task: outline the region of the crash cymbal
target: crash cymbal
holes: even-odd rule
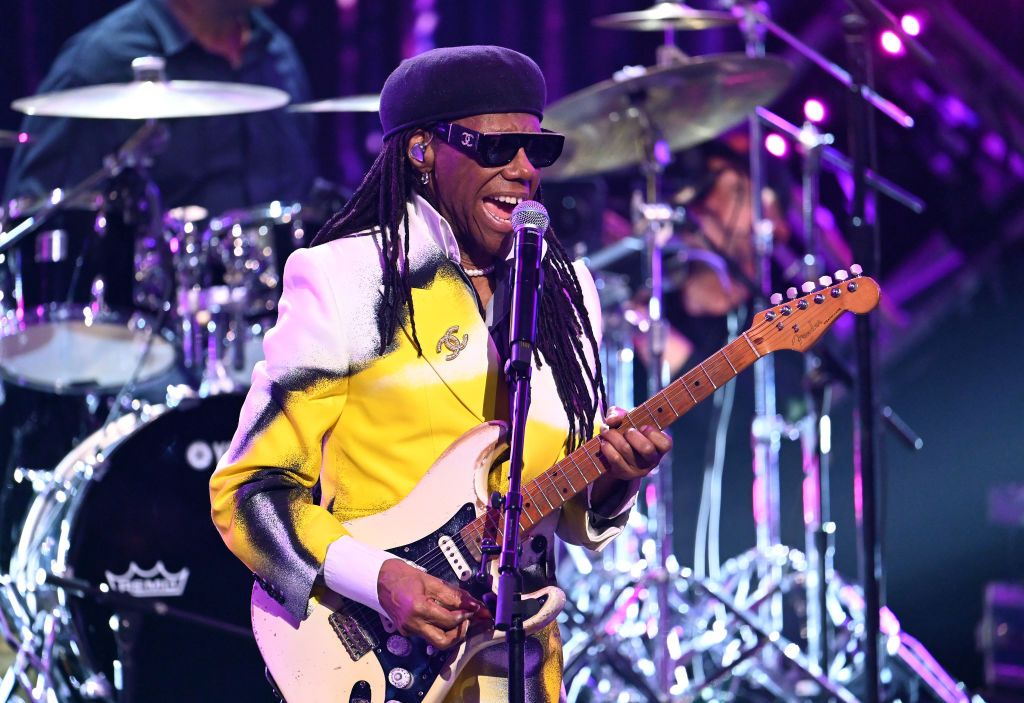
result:
[[[380,98],[378,94],[364,94],[327,99],[314,102],[296,104],[289,107],[289,111],[296,112],[379,112]]]
[[[714,138],[741,121],[757,106],[770,102],[785,88],[791,75],[791,67],[779,57],[752,58],[737,53],[695,57],[674,65],[639,70],[624,77],[605,81],[563,98],[545,109],[544,127],[566,134],[565,147],[559,161],[544,170],[544,179],[555,180],[599,173],[642,163],[649,157],[646,145],[651,138],[665,140],[672,151],[683,149]]]
[[[263,111],[281,107],[288,103],[290,97],[284,91],[266,86],[220,82],[182,81],[139,81],[123,84],[103,84],[32,96],[15,100],[12,104],[13,109],[29,115],[106,119],[161,119],[223,115]]]
[[[594,25],[602,28],[641,31],[662,31],[667,29],[690,30],[698,30],[738,24],[738,19],[727,13],[694,9],[683,4],[674,2],[660,2],[645,10],[613,14],[593,19]]]

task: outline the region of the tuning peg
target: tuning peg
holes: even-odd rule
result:
[[[801,291],[806,294],[813,292],[817,288],[816,284],[812,281],[805,281],[801,287]]]
[[[826,287],[831,286],[833,282],[830,276],[825,275],[820,277],[818,282],[822,287]]]
[[[852,264],[849,269],[850,273],[854,276],[860,276],[863,272],[863,268],[858,264]]]
[[[849,276],[846,270],[839,270],[835,272],[834,277],[836,281],[841,283],[849,278]]]
[[[778,305],[782,303],[783,299],[781,293],[773,293],[770,297],[770,303],[773,305]]]
[[[787,298],[791,300],[797,297],[798,293],[797,289],[794,287],[789,287],[786,292]]]

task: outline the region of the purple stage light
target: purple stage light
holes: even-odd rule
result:
[[[902,29],[907,35],[916,37],[920,35],[922,28],[921,20],[916,16],[911,14],[907,14],[901,17],[900,24]]]
[[[783,158],[787,155],[789,148],[787,141],[780,135],[772,132],[765,137],[765,149],[771,154],[779,158]]]
[[[806,119],[812,123],[819,124],[825,120],[827,113],[824,103],[820,100],[816,98],[810,98],[804,102],[804,114]]]
[[[883,50],[887,53],[895,56],[902,55],[904,51],[903,43],[899,36],[890,30],[885,30],[880,36],[880,43]]]

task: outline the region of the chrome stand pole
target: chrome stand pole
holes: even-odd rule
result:
[[[810,665],[826,675],[830,656],[830,637],[825,587],[833,570],[834,528],[830,518],[829,476],[830,426],[826,400],[829,396],[828,381],[820,370],[822,362],[813,350],[804,355],[806,414],[799,424],[799,433],[803,462],[803,515],[807,568],[805,584],[806,596],[806,626],[807,658]],[[808,122],[802,127],[800,139],[805,151],[802,169],[802,215],[805,240],[804,273],[806,282],[815,282],[822,273],[823,256],[818,241],[815,216],[819,206],[819,181],[823,147],[831,140],[822,136],[812,123]]]
[[[753,499],[757,549],[762,555],[781,545],[779,471],[779,455],[783,426],[776,408],[775,372],[773,356],[768,355],[754,363],[754,417],[751,433],[753,456]],[[755,112],[749,117],[751,203],[756,262],[755,282],[758,289],[754,308],[764,308],[771,293],[771,269],[773,238],[772,224],[764,216],[762,193],[764,186],[762,155],[762,128]],[[765,56],[764,29],[748,12],[740,23],[746,39],[746,54],[756,58]],[[771,631],[782,630],[782,598],[777,596],[766,602],[760,611],[762,626]],[[776,581],[782,576],[765,561],[758,575]]]

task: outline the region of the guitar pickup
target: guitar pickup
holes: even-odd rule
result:
[[[439,538],[438,545],[449,565],[452,569],[459,580],[464,582],[469,580],[473,573],[467,561],[459,549],[454,541],[450,536],[444,535]]]

